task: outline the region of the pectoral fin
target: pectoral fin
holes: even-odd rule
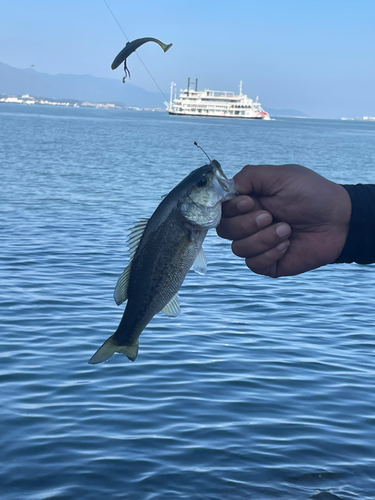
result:
[[[193,270],[199,274],[203,275],[206,274],[207,270],[207,261],[202,247],[201,247],[197,254],[196,258],[192,267]]]
[[[179,301],[178,294],[176,294],[167,305],[163,308],[161,312],[162,312],[168,316],[173,317],[175,317],[179,315],[181,311]]]

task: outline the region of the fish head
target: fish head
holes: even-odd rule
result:
[[[234,184],[233,180],[226,177],[220,165],[216,160],[212,160],[209,165],[205,165],[193,171],[183,182],[186,188],[184,194],[181,198],[181,212],[184,218],[193,225],[197,225],[203,228],[210,228],[215,227],[219,224],[221,216],[221,206],[223,202],[234,198],[237,194],[234,188]]]

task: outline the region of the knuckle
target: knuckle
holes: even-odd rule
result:
[[[280,237],[277,233],[275,227],[275,225],[272,225],[259,232],[259,246],[263,248],[264,251],[276,247],[280,242]]]
[[[242,170],[242,172],[246,174],[249,173],[250,169],[251,171],[251,165],[248,164],[244,166]]]

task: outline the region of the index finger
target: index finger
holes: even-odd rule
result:
[[[224,203],[222,207],[222,217],[232,217],[240,215],[251,211],[254,207],[254,201],[251,197],[244,195],[240,195],[229,201]]]

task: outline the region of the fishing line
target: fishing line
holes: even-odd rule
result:
[[[194,141],[194,145],[200,149],[201,149],[201,151],[205,154],[208,159],[209,159],[210,163],[212,163],[212,161],[208,155],[201,146],[200,147],[196,141]]]
[[[103,0],[107,7],[114,19],[117,24],[127,40],[129,43],[129,38],[128,38],[120,24],[115,16],[113,12],[106,1],[107,0]]]
[[[161,89],[160,87],[144,63],[141,58],[138,54],[136,50],[135,53],[138,58],[144,67],[155,84],[163,96],[166,101],[168,101],[168,99]],[[109,11],[113,17],[118,26],[128,42],[130,42],[130,41],[119,22],[111,9],[108,4],[106,0],[103,0]]]

